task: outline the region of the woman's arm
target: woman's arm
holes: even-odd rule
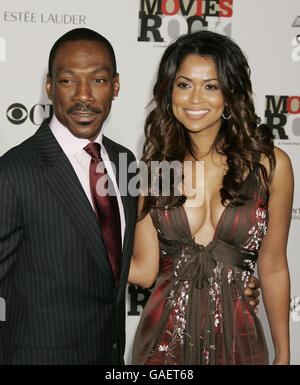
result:
[[[142,220],[138,220],[136,225],[133,254],[131,261],[128,282],[146,288],[151,287],[157,276],[159,268],[159,246],[157,234],[150,215],[149,212]],[[143,197],[139,196],[138,213],[139,217],[143,204]]]
[[[260,248],[258,263],[258,272],[261,283],[264,303],[270,326],[275,352],[275,359],[274,364],[289,364],[290,355],[289,350],[289,316],[290,284],[288,266],[286,252],[289,229],[290,225],[294,188],[293,175],[291,163],[289,157],[281,150],[275,147],[276,166],[273,179],[270,188],[269,211],[269,217],[268,230]]]

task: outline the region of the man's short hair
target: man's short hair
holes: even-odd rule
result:
[[[78,28],[69,31],[62,36],[56,41],[51,49],[49,56],[48,67],[48,75],[52,78],[52,73],[53,63],[58,49],[64,42],[71,41],[77,41],[81,40],[88,41],[93,41],[98,42],[104,45],[108,49],[113,67],[113,75],[115,75],[117,71],[116,64],[116,60],[114,50],[110,42],[103,36],[97,32],[93,30],[85,28]]]

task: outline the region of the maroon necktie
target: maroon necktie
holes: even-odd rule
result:
[[[108,192],[108,177],[102,160],[100,154],[100,143],[92,142],[83,148],[92,157],[89,172],[91,194],[95,212],[99,222],[101,231],[115,279],[116,286],[118,287],[122,251],[121,238],[121,231],[120,218],[117,198],[114,191],[112,192],[113,185],[110,181],[109,186],[110,196]],[[101,177],[105,178],[100,181]]]

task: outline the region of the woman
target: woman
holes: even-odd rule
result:
[[[183,169],[183,183],[177,186],[173,175],[173,191],[168,197],[146,194],[139,199],[140,217],[136,227],[135,243],[129,278],[129,282],[148,287],[156,280],[156,284],[141,317],[133,348],[133,364],[268,364],[268,353],[261,325],[243,292],[257,261],[263,296],[275,348],[275,364],[289,364],[289,279],[286,251],[293,195],[293,175],[288,155],[273,146],[272,134],[267,126],[259,124],[254,108],[248,63],[240,48],[229,37],[206,31],[200,31],[180,38],[169,46],[162,57],[154,90],[155,107],[146,120],[146,140],[143,157],[149,169],[152,161],[180,161]],[[202,160],[204,180],[184,167],[189,160],[194,166]],[[180,198],[174,192],[177,187],[183,193]],[[193,193],[198,197],[198,204],[194,204]]]

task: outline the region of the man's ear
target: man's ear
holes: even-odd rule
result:
[[[52,79],[48,73],[46,83],[46,92],[49,99],[52,100]]]
[[[119,75],[117,72],[114,77],[113,90],[113,100],[116,97],[118,97],[118,95],[120,88]]]

